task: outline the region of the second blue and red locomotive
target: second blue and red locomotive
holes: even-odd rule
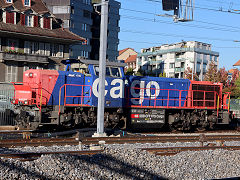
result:
[[[172,129],[184,130],[209,128],[213,128],[217,124],[230,124],[228,102],[229,94],[222,95],[222,83],[216,83],[195,81],[191,81],[187,79],[179,79],[142,76],[124,76],[124,64],[120,63],[108,62],[106,70],[105,93],[105,127],[113,127],[125,128],[128,126],[132,128],[161,128],[164,124],[168,124]],[[88,127],[95,126],[97,121],[96,116],[98,101],[99,68],[98,61],[82,60],[74,61],[75,65],[73,69],[69,66],[73,61],[68,60],[64,61],[67,71],[43,70],[30,69],[24,73],[23,82],[19,83],[13,83],[15,88],[15,96],[13,102],[16,106],[15,110],[17,126],[21,129],[36,129],[41,126],[47,125],[68,126],[75,126]]]

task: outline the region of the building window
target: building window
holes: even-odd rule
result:
[[[91,5],[91,0],[83,0],[83,3],[89,5]]]
[[[91,13],[89,11],[85,10],[83,12],[83,16],[86,18],[91,18]]]
[[[74,24],[73,20],[70,20],[70,27],[73,28],[74,28]]]
[[[57,57],[57,55],[59,47],[57,44],[52,44],[51,47],[51,53],[50,51],[51,56],[56,57]]]
[[[45,50],[44,43],[39,43],[39,54],[41,55],[45,55],[45,51],[43,50]]]
[[[26,6],[30,6],[30,0],[24,0],[24,5]]]
[[[61,57],[65,56],[64,55],[63,52],[64,46],[63,45],[59,45],[59,52],[58,56]]]
[[[32,16],[28,15],[26,15],[25,18],[25,25],[31,27],[32,27]]]
[[[174,68],[175,63],[170,63],[169,66],[170,69]]]
[[[41,66],[40,67],[38,63],[29,63],[25,65],[24,64],[23,71],[26,71],[30,69],[43,69]]]
[[[50,56],[50,43],[45,43],[45,54],[46,56]]]
[[[87,31],[87,24],[82,24],[82,31]]]
[[[70,12],[70,6],[53,6],[53,11],[52,9],[53,13],[54,14],[69,14]]]
[[[6,82],[17,82],[17,74],[18,72],[17,73],[18,67],[17,69],[17,64],[13,63],[10,64],[10,63],[6,65]]]
[[[51,47],[51,53],[50,51],[51,56],[56,57],[63,57],[63,45],[56,44],[52,44]]]
[[[18,46],[18,41],[13,39],[8,39],[8,49],[14,51],[16,51]]]
[[[71,22],[68,20],[63,20],[63,27],[65,28],[69,28],[70,27],[69,23]]]
[[[75,13],[74,8],[74,6],[71,6],[71,14],[74,14]]]
[[[30,53],[33,54],[39,54],[39,43],[37,42],[31,42],[30,47]]]

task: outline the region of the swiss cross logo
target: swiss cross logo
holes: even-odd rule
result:
[[[139,118],[139,114],[131,114],[131,118]]]

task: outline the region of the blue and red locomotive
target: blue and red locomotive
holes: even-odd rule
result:
[[[105,94],[105,127],[115,127],[124,128],[128,127],[135,128],[155,128],[160,129],[164,124],[168,124],[172,129],[183,130],[211,128],[218,124],[229,124],[229,106],[226,101],[231,95],[222,93],[222,84],[209,82],[191,81],[187,79],[181,79],[140,76],[124,76],[124,63],[107,62],[105,83],[106,87]],[[70,127],[74,126],[89,127],[95,126],[97,121],[96,115],[98,102],[99,67],[98,61],[86,60],[65,60],[66,67],[66,71],[32,69],[25,71],[22,83],[13,83],[15,90],[15,96],[12,102],[15,106],[16,124],[21,129],[36,129],[42,126],[49,125],[65,126]],[[69,66],[74,62],[75,64],[74,69]]]

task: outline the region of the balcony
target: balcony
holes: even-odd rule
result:
[[[204,54],[214,55],[215,56],[219,56],[219,53],[214,51],[200,49],[200,48],[187,47],[185,48],[177,48],[169,49],[161,50],[157,50],[153,52],[149,49],[145,50],[141,53],[138,54],[138,56],[154,55],[164,54],[168,53],[177,52],[196,52]]]
[[[186,58],[176,57],[175,60],[177,62],[182,62],[186,61]]]
[[[184,72],[185,70],[185,68],[175,68],[175,72]]]
[[[29,54],[19,54],[4,52],[0,52],[0,62],[7,61],[20,61],[24,62],[41,63],[48,63],[48,56],[35,55]]]

